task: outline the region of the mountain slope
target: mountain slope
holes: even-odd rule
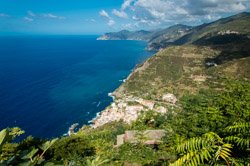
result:
[[[148,50],[159,50],[166,47],[174,45],[193,44],[211,45],[216,44],[221,41],[226,42],[230,42],[236,38],[239,40],[250,36],[250,13],[245,12],[229,17],[220,19],[216,21],[198,26],[194,27],[183,25],[178,24],[167,28],[162,30],[152,31],[142,31],[144,30],[132,32],[124,30],[119,32],[108,33],[97,39],[101,40],[143,40],[148,42]]]
[[[132,32],[127,30],[123,30],[119,32],[117,32],[107,33],[98,38],[97,40],[142,40],[146,41],[150,40],[151,36],[154,32],[141,30],[139,31],[134,31]]]
[[[185,25],[178,24],[173,26],[172,26],[162,30],[155,32],[152,36],[149,42],[148,43],[148,50],[157,50],[162,47],[163,47],[162,45],[164,42],[164,46],[167,45],[171,45],[173,42],[187,34],[192,27]],[[159,44],[160,43],[162,44]]]
[[[215,36],[226,35],[234,34],[237,35],[243,35],[250,36],[250,13],[245,12],[229,17],[220,19],[216,21],[211,23],[205,24],[192,28],[188,34],[175,41],[175,44],[180,45],[188,43],[194,43],[198,40],[202,39],[203,38],[210,38]]]
[[[184,36],[185,35],[187,31],[191,29],[191,27],[189,26],[179,24],[161,30],[147,31],[143,30],[137,31],[132,31],[124,30],[117,32],[115,32],[107,33],[98,38],[98,40],[142,40],[152,43],[158,42],[162,40],[166,40],[170,42],[174,41],[182,36]]]

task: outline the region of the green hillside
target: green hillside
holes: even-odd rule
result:
[[[148,45],[153,49],[159,49],[164,48],[168,46],[175,45],[179,45],[195,43],[199,42],[205,39],[214,38],[218,37],[222,35],[235,35],[231,37],[244,36],[248,36],[249,38],[250,32],[250,28],[249,30],[250,22],[250,13],[245,12],[229,17],[220,19],[214,22],[209,23],[194,27],[193,27],[182,36],[179,36],[170,42],[166,39],[159,40],[155,42],[152,42]],[[211,44],[213,43],[208,43]]]

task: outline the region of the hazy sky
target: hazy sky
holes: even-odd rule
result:
[[[152,29],[168,27],[168,26],[181,23],[182,24],[195,25],[211,21],[240,12],[246,11],[250,11],[250,0],[70,0],[0,0],[0,35],[17,34],[100,34],[111,31],[117,31],[123,29],[135,30],[140,29]]]

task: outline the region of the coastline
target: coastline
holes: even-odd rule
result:
[[[109,110],[110,107],[114,106],[114,103],[116,103],[116,99],[118,98],[122,98],[119,94],[120,89],[124,89],[121,87],[123,87],[127,80],[129,80],[131,76],[141,68],[143,68],[147,61],[154,56],[157,52],[158,51],[147,50],[148,46],[145,49],[145,50],[150,52],[153,54],[147,58],[143,61],[139,63],[137,63],[126,78],[118,81],[122,82],[113,92],[109,92],[108,95],[108,96],[112,98],[112,102],[103,110],[99,112],[97,112],[95,117],[88,121],[88,125],[95,128],[103,125],[95,125],[95,124],[100,118],[101,120],[103,116],[107,111],[112,113],[110,114],[112,117],[112,114],[117,114],[114,112]],[[101,36],[96,39],[97,40],[111,40],[105,37]],[[120,120],[122,118],[117,118],[117,120]],[[127,96],[126,95],[125,93],[123,97]],[[124,107],[120,107],[121,110]],[[143,40],[139,40],[137,41],[141,41]],[[112,122],[112,119],[111,121],[108,122]],[[141,107],[140,110],[142,110]],[[120,115],[123,116],[125,115]],[[148,43],[146,44],[148,45]]]
[[[108,106],[103,110],[97,113],[95,117],[91,120],[89,121],[89,125],[93,128],[97,128],[111,122],[116,122],[121,121],[125,123],[130,124],[137,119],[142,112],[153,110],[158,113],[162,114],[166,114],[167,113],[169,109],[171,109],[176,106],[177,99],[174,95],[169,93],[162,96],[162,101],[147,100],[137,96],[133,96],[126,93],[124,85],[129,80],[132,75],[138,72],[142,72],[144,70],[149,66],[149,62],[148,62],[151,58],[155,56],[155,54],[153,54],[143,62],[138,64],[132,69],[130,74],[128,75],[126,79],[124,79],[122,84],[112,92],[108,93],[108,96],[112,98],[113,100],[109,106]],[[159,106],[159,103],[164,103],[163,105]]]
[[[113,92],[108,93],[108,96],[112,98],[112,102],[103,110],[99,112],[97,112],[95,117],[88,121],[88,124],[92,127],[96,128],[95,125],[95,123],[97,120],[102,118],[102,114],[105,113],[110,106],[115,103],[117,96],[117,90],[119,90],[124,84],[136,71],[141,65],[143,66],[145,62],[146,62],[153,56],[155,55],[153,54],[143,62],[136,64],[134,68],[132,69],[130,73],[127,77],[128,78],[126,78],[122,80],[122,84],[117,87]]]

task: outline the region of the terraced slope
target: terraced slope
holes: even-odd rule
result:
[[[237,44],[233,47],[231,47],[232,43],[223,46],[219,45],[212,47],[192,45],[176,46],[170,47],[159,52],[148,60],[143,64],[137,67],[122,86],[116,90],[115,94],[118,98],[129,95],[136,96],[147,99],[161,100],[162,95],[168,93],[172,93],[180,97],[186,93],[194,93],[203,88],[207,88],[211,87],[219,89],[223,88],[223,83],[225,78],[230,79],[241,79],[250,80],[250,48],[248,48],[249,42]]]

